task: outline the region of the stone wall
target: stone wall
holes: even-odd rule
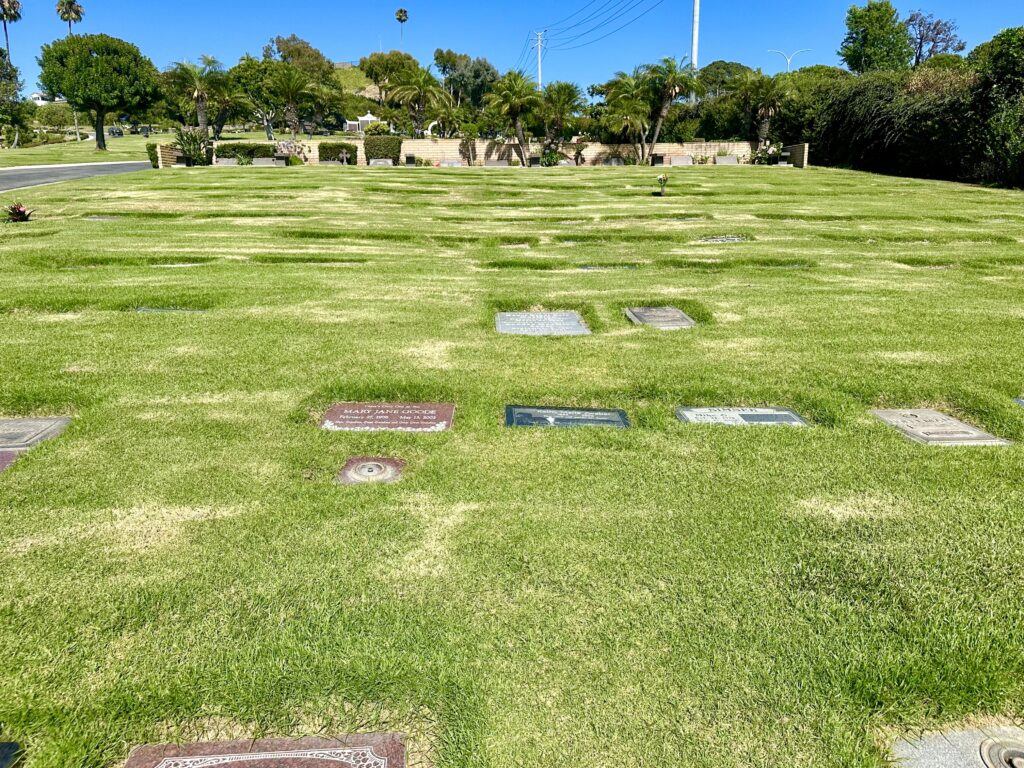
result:
[[[431,164],[447,161],[460,161],[467,165],[484,165],[489,160],[519,160],[514,144],[500,144],[491,140],[431,139],[403,139],[400,163],[404,165],[407,156],[413,156]],[[657,143],[652,154],[662,156],[667,160],[673,156],[690,155],[696,159],[707,158],[710,163],[720,153],[738,156],[742,160],[748,160],[757,145],[747,142],[693,142],[689,143]],[[609,145],[590,143],[583,152],[583,165],[600,165],[611,158],[626,158],[634,155],[635,151],[630,145]],[[295,142],[308,164],[319,164],[318,142]],[[339,138],[334,140],[356,145],[358,150],[358,165],[366,166],[362,139]],[[531,156],[539,156],[541,146],[535,143],[531,145]]]
[[[795,167],[804,168],[810,165],[809,160],[809,155],[810,145],[805,143],[783,147],[784,152],[788,151],[790,155],[789,163]]]

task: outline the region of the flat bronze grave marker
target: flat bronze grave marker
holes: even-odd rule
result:
[[[0,743],[0,768],[11,768],[20,754],[19,744],[11,742]]]
[[[402,736],[398,734],[366,734],[334,739],[319,738],[250,740],[227,742],[208,742],[180,745],[149,745],[137,748],[128,758],[125,768],[405,768],[405,749]]]
[[[952,446],[1009,446],[1010,441],[998,438],[976,427],[972,426],[941,412],[930,409],[906,409],[904,410],[875,410],[871,412],[881,420],[898,430],[913,441],[929,445]]]
[[[399,480],[406,465],[403,460],[384,457],[352,457],[345,464],[338,476],[338,482],[345,485],[352,485],[374,483],[392,483]]]
[[[733,235],[723,235],[721,236],[714,236],[702,238],[696,242],[706,244],[730,244],[747,242],[749,240],[745,236]]]
[[[790,409],[770,407],[756,408],[728,407],[681,407],[675,412],[679,421],[696,424],[713,424],[733,426],[778,426],[805,427],[809,425],[799,415]]]
[[[693,328],[697,324],[689,315],[674,307],[649,307],[627,308],[624,313],[634,323],[640,325],[646,325],[659,330],[668,331]]]
[[[514,406],[506,406],[506,425],[513,427],[557,427],[561,428],[578,427],[601,427],[628,428],[630,424],[627,414],[621,410],[591,409],[569,409],[542,407]]]
[[[496,317],[496,328],[498,333],[514,335],[539,336],[570,336],[589,335],[591,331],[579,313],[575,311],[539,311],[533,312],[526,311],[522,312],[499,312]]]
[[[331,431],[360,431],[439,432],[449,430],[453,425],[455,405],[440,403],[339,403],[332,406],[324,415],[320,424],[321,428]]]

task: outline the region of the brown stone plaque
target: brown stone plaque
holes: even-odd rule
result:
[[[333,739],[318,738],[253,740],[226,742],[210,742],[181,745],[148,745],[134,749],[124,768],[405,768],[405,749],[401,734],[365,734]]]
[[[339,403],[332,406],[325,414],[320,424],[321,428],[332,431],[390,431],[413,432],[438,432],[450,429],[453,424],[455,408],[454,404],[434,403]]]
[[[338,482],[345,485],[352,485],[372,483],[391,483],[399,480],[405,467],[405,462],[399,459],[383,457],[353,457],[348,460],[338,476]]]
[[[18,453],[11,451],[0,451],[0,473],[12,464],[18,456]]]

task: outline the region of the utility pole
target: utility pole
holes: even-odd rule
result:
[[[782,51],[773,49],[769,49],[768,52],[780,54],[787,62],[787,73],[791,71],[791,65],[794,58],[801,53],[811,51],[811,49],[802,49],[798,50],[791,55],[787,55]]]
[[[693,23],[692,36],[691,59],[691,66],[695,72],[699,70],[699,65],[698,61],[699,53],[699,38],[700,16],[700,0],[694,0],[693,9]],[[690,99],[691,103],[696,104],[697,99],[696,92],[690,94]]]
[[[535,31],[536,39],[535,46],[537,50],[537,76],[538,88],[543,89],[542,63],[542,51],[544,43],[543,39],[544,31]]]

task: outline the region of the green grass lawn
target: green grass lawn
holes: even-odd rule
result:
[[[1024,713],[1024,568],[1024,410],[1012,400],[1024,393],[1024,194],[839,171],[747,168],[674,169],[667,199],[655,198],[652,169],[428,170],[223,168],[152,172],[38,188],[22,195],[36,221],[0,229],[0,414],[74,416],[68,432],[25,455],[0,477],[0,738],[27,745],[27,768],[118,767],[133,745],[147,741],[393,729],[411,734],[412,766],[614,766],[882,768],[886,738],[907,729]],[[324,433],[317,418],[334,401],[456,402],[455,430],[439,434]],[[938,407],[1016,442],[1011,448],[942,449],[913,444],[867,414],[870,407]],[[625,408],[631,430],[506,429],[502,409],[508,404]],[[811,429],[694,427],[677,423],[672,410],[678,405],[787,405],[812,422]],[[581,310],[595,335],[565,339],[497,336],[494,311],[532,307]],[[333,478],[349,456],[395,455],[409,462],[405,479],[394,486],[338,487]],[[623,307],[672,303],[703,321],[693,330],[666,334],[630,325]],[[715,246],[694,242],[715,235],[746,235],[747,242]],[[136,313],[136,307],[204,309],[202,313]]]

